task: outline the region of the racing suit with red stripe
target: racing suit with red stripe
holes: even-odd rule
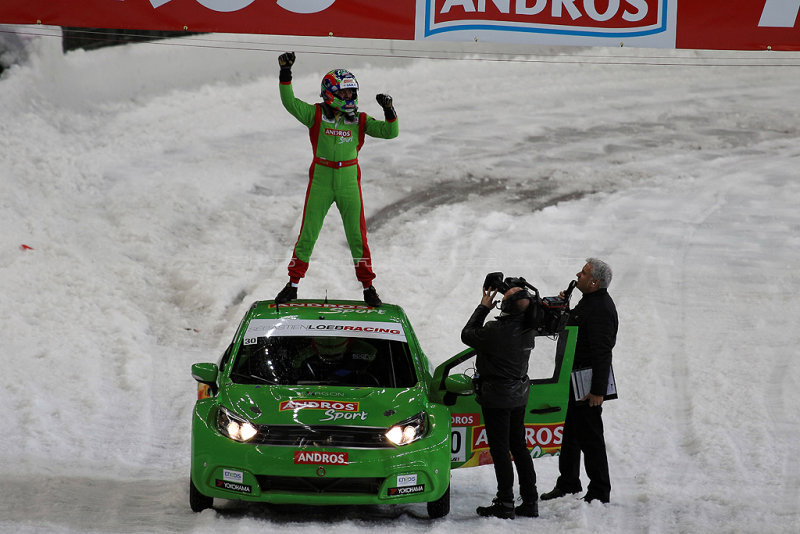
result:
[[[280,82],[280,93],[282,104],[292,115],[308,128],[314,157],[309,170],[309,181],[306,194],[301,228],[288,269],[290,281],[296,283],[305,276],[313,249],[330,206],[335,202],[342,218],[346,237],[353,260],[357,279],[367,288],[375,277],[368,243],[361,188],[361,173],[357,158],[366,136],[389,139],[398,136],[399,128],[396,117],[388,121],[377,120],[362,112],[350,118],[337,112],[331,117],[326,117],[321,104],[309,104],[295,97],[291,82]]]

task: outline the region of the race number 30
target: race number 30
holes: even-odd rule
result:
[[[455,427],[451,429],[451,462],[466,462],[467,427]]]

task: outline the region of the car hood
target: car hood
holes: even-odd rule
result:
[[[345,425],[379,427],[389,427],[425,409],[425,394],[420,385],[410,388],[361,388],[251,385],[230,384],[220,391],[219,402],[254,423],[264,425],[292,425]]]

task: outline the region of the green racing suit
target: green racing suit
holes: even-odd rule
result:
[[[280,94],[282,103],[288,112],[308,128],[313,152],[313,159],[310,169],[301,227],[288,268],[290,281],[296,283],[305,276],[313,249],[330,206],[335,202],[342,219],[347,240],[353,260],[357,279],[367,288],[375,277],[368,243],[361,188],[361,172],[358,162],[358,154],[366,136],[389,139],[397,137],[399,130],[397,118],[387,121],[377,120],[363,112],[349,117],[339,112],[326,114],[322,104],[309,104],[295,97],[291,82],[280,82]]]

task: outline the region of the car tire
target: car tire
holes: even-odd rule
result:
[[[450,512],[450,488],[449,484],[444,494],[437,500],[427,503],[427,511],[430,518],[433,519],[444,517]]]
[[[202,494],[196,487],[190,477],[189,494],[189,503],[193,512],[201,512],[206,509],[212,508],[213,504],[213,498]]]

